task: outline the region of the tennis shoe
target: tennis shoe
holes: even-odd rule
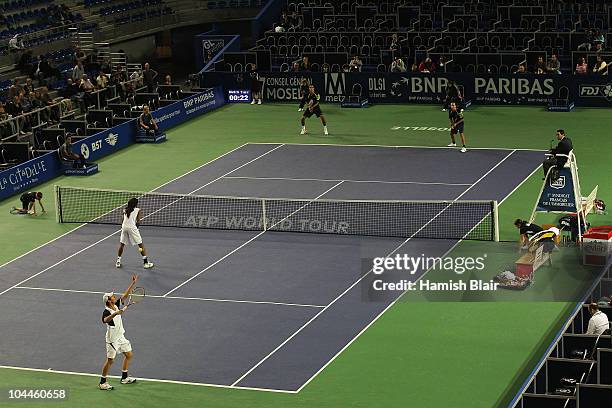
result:
[[[255,99],[253,99],[250,104],[253,105],[256,103]]]
[[[149,269],[153,268],[154,264],[151,262],[146,262],[148,263],[144,263],[143,267],[145,268],[143,269]]]
[[[300,135],[305,135],[307,133],[306,129],[302,129],[300,133]]]
[[[467,152],[467,150],[465,146],[463,147],[462,147],[460,151],[463,153]]]
[[[329,133],[327,127],[324,127],[324,133],[325,135],[329,135]]]
[[[116,268],[121,268],[122,264],[121,266],[121,262],[122,261],[118,260],[116,262]]]
[[[302,112],[303,110],[303,108],[298,108],[298,112]]]
[[[261,99],[259,99],[257,103],[259,105],[263,104],[262,103]]]
[[[128,377],[120,380],[121,384],[131,384],[136,382],[136,379],[128,376]]]
[[[451,143],[446,146],[450,147],[456,147],[456,143]]]
[[[108,383],[102,383],[104,384],[99,384],[99,389],[102,390],[113,390],[114,387]]]

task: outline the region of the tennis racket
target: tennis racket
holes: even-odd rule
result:
[[[142,301],[142,300],[145,296],[145,289],[142,287],[135,287],[132,291],[128,297],[126,307],[128,307],[134,304],[136,304]]]

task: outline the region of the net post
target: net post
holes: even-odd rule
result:
[[[263,231],[267,231],[267,227],[266,208],[266,199],[262,199],[262,221]]]
[[[500,239],[499,234],[499,221],[498,202],[499,201],[496,200],[492,201],[492,205],[493,227],[493,240],[498,243]]]
[[[57,224],[62,222],[61,211],[60,188],[60,185],[54,185],[54,197],[56,213],[55,216]]]

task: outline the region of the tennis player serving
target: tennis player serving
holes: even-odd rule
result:
[[[138,245],[138,250],[142,257],[145,270],[152,268],[154,264],[148,261],[145,248],[139,231],[138,226],[140,224],[142,213],[138,207],[138,198],[131,198],[128,202],[124,212],[120,240],[120,242],[116,264],[117,269],[121,267],[121,256],[122,256],[125,244],[129,242],[133,245]]]
[[[122,368],[122,373],[121,384],[129,384],[134,383],[136,379],[128,376],[129,363],[133,356],[131,344],[124,336],[125,331],[122,320],[122,314],[126,311],[128,306],[122,307],[122,303],[129,297],[138,279],[137,275],[133,274],[132,281],[122,296],[118,298],[113,292],[103,294],[103,301],[105,305],[105,309],[102,316],[102,322],[107,326],[105,341],[106,339],[106,354],[107,358],[103,367],[99,385],[99,390],[112,390],[113,386],[108,383],[106,378],[109,370],[118,352],[123,353],[124,357]]]

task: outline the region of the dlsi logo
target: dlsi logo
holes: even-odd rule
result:
[[[325,101],[330,102],[343,102],[345,98],[346,83],[345,82],[345,73],[325,73]]]

